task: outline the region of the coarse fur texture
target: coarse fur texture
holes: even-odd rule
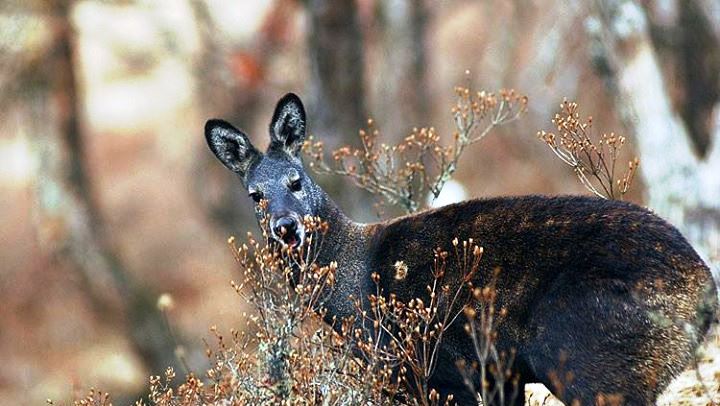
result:
[[[714,320],[717,308],[715,288],[709,269],[677,229],[650,211],[630,203],[579,196],[524,196],[472,200],[375,224],[358,224],[346,217],[325,192],[306,175],[298,153],[306,132],[304,109],[299,98],[291,93],[280,100],[270,125],[271,143],[265,155],[258,152],[243,133],[221,120],[210,120],[206,126],[206,136],[211,149],[228,168],[235,171],[254,198],[267,198],[271,225],[285,218],[298,219],[308,215],[319,216],[330,224],[318,260],[321,264],[338,261],[337,282],[324,300],[328,321],[356,315],[356,309],[350,297],[365,299],[376,290],[370,275],[378,272],[383,293],[396,295],[402,301],[427,297],[432,278],[433,248],[450,248],[454,238],[472,238],[486,250],[472,285],[485,287],[496,274],[497,307],[508,310],[496,322],[498,351],[518,351],[513,367],[520,377],[520,384],[542,382],[564,402],[578,401],[584,405],[597,404],[599,397],[620,395],[624,405],[651,405],[669,382],[685,368]],[[458,404],[476,404],[476,396],[467,389],[455,364],[459,360],[470,362],[477,359],[470,339],[464,328],[464,315],[452,325],[443,338],[438,366],[429,383],[444,396],[453,393]],[[459,266],[449,256],[447,279],[460,279]],[[408,275],[400,280],[393,277],[397,260],[407,264]],[[560,370],[572,377],[558,387],[557,377]],[[522,385],[516,404],[524,404]],[[300,223],[292,226],[302,232]]]

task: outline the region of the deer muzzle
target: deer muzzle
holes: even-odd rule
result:
[[[271,222],[271,229],[273,238],[282,243],[292,247],[298,247],[303,244],[304,236],[304,227],[301,221],[294,216],[293,215],[280,217]]]

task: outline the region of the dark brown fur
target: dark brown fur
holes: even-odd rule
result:
[[[452,237],[471,238],[486,248],[474,285],[486,286],[495,269],[499,268],[497,306],[509,310],[497,326],[500,350],[518,349],[516,365],[524,382],[541,382],[553,390],[550,374],[561,370],[573,372],[573,382],[564,383],[563,398],[567,401],[576,399],[591,405],[598,394],[622,394],[627,404],[643,404],[653,401],[675,375],[684,368],[710,325],[707,310],[714,311],[714,285],[708,269],[692,248],[674,227],[646,210],[630,204],[593,198],[530,196],[469,201],[376,226],[370,249],[371,268],[381,273],[381,279],[390,285],[385,288],[406,300],[423,294],[425,286],[430,282],[431,250],[435,245],[450,250]],[[457,343],[438,375],[458,380],[453,358],[473,359],[474,353],[460,321],[448,338]],[[405,281],[397,282],[392,278],[394,260],[404,260],[411,271]],[[420,252],[408,250],[418,242],[427,249]],[[693,326],[694,336],[684,331],[685,326]],[[560,365],[561,353],[566,360]]]

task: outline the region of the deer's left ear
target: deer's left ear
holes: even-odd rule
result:
[[[237,129],[230,124],[222,120],[213,119],[208,121],[205,126],[205,134],[208,145],[212,151],[216,156],[226,167],[240,176],[243,182],[246,182],[247,174],[253,164],[260,160],[261,154],[250,142],[247,136],[241,131]]]
[[[294,158],[298,157],[306,135],[306,114],[302,103],[299,97],[292,93],[288,93],[280,99],[275,109],[272,120],[270,124],[270,130],[271,142],[268,150],[283,150]]]

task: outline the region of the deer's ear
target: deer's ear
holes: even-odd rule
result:
[[[260,158],[261,154],[250,142],[247,136],[242,132],[223,120],[213,119],[208,121],[205,126],[205,136],[210,149],[225,166],[232,171],[240,175],[243,180],[251,166]]]
[[[270,126],[271,143],[268,150],[283,150],[293,157],[298,157],[301,148],[306,136],[306,114],[302,103],[299,97],[293,93],[289,93],[280,99],[276,107]]]

